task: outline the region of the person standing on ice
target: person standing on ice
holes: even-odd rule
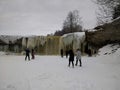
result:
[[[92,55],[91,49],[88,49],[88,54],[90,58]]]
[[[61,49],[60,52],[62,59],[63,57],[63,49]]]
[[[80,49],[77,49],[76,54],[76,64],[75,64],[77,67],[78,61],[79,59],[80,66],[81,68],[82,64],[81,59],[81,54]]]
[[[32,49],[31,54],[32,58],[30,59],[35,59],[34,53],[34,49]]]
[[[73,69],[74,67],[74,55],[73,50],[69,50],[69,62],[68,66],[70,67],[71,62],[72,64]]]
[[[65,51],[66,57],[67,59],[68,57],[68,50]]]
[[[29,56],[30,52],[29,48],[26,48],[25,52],[26,52],[25,60],[26,60],[28,56],[28,60],[30,60],[30,54]]]

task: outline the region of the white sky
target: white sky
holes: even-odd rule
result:
[[[77,11],[78,9],[80,14],[79,14],[82,19],[84,28],[92,28],[95,26],[96,22],[96,18],[95,13],[96,7],[92,1],[90,0],[0,0],[0,34],[19,35],[45,35],[53,33],[57,30],[61,30],[62,29],[62,25],[67,16],[68,12],[76,9]]]

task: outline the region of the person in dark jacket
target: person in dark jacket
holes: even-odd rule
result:
[[[35,55],[34,50],[35,49],[32,49],[31,54],[32,58],[30,59],[35,59],[34,53]]]
[[[73,69],[74,67],[74,55],[73,50],[69,50],[69,62],[68,66],[70,67],[71,62],[72,64]]]
[[[60,52],[62,59],[63,57],[63,49],[61,49]]]
[[[67,59],[68,57],[68,52],[69,54],[68,50],[65,51],[66,57]]]
[[[88,49],[88,54],[91,58],[92,54],[91,49]]]
[[[29,48],[26,48],[25,52],[26,52],[25,60],[26,60],[28,56],[28,60],[30,60],[30,54],[29,56],[30,51]]]

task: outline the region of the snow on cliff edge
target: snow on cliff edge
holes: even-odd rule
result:
[[[103,47],[104,48],[99,49],[99,55],[110,55],[111,54],[120,55],[120,45],[118,44],[109,44]]]

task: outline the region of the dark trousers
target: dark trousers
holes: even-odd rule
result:
[[[35,59],[34,53],[33,55],[32,53],[32,58],[30,59]]]
[[[28,56],[28,60],[30,60],[30,56],[28,55],[26,55],[25,60],[27,59]]]
[[[77,67],[78,61],[79,60],[80,66],[82,66],[82,64],[81,59],[80,59],[76,59],[76,64],[75,64]]]
[[[63,58],[63,53],[61,53],[61,57]]]
[[[70,67],[71,62],[72,63],[72,67],[74,67],[74,61],[69,60],[69,62],[68,66]]]

